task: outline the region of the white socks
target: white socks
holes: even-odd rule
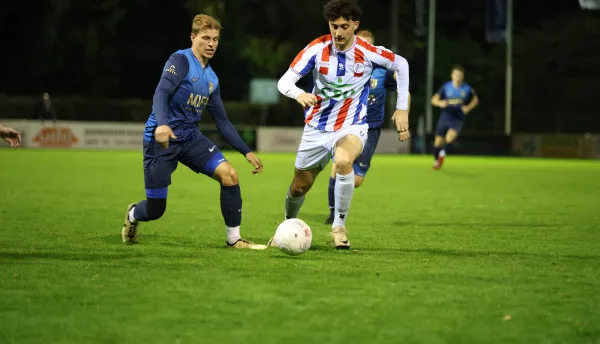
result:
[[[228,227],[226,228],[227,232],[227,240],[230,245],[232,245],[236,243],[237,241],[241,239],[240,232],[240,227],[238,226],[234,227]]]
[[[134,211],[135,207],[133,207],[129,212],[128,216],[129,220],[131,223],[135,223],[136,221],[134,215]]]
[[[354,190],[354,186],[355,182],[354,177],[354,171],[352,171],[346,175],[341,175],[336,173],[336,180],[334,192],[335,198],[335,206],[334,221],[331,228],[340,227],[345,227],[346,220]]]
[[[288,188],[288,192],[286,196],[285,209],[285,214],[286,218],[297,218],[300,209],[304,201],[305,197],[303,196],[297,197],[293,197]]]

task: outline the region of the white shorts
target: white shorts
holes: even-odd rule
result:
[[[305,125],[304,130],[298,150],[295,165],[298,170],[306,170],[318,167],[322,169],[328,164],[333,155],[336,143],[342,138],[348,135],[354,135],[361,139],[364,148],[368,135],[368,124],[358,124],[333,132],[323,131],[311,126]]]

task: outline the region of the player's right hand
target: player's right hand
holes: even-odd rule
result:
[[[396,126],[399,137],[399,141],[405,141],[410,138],[409,126],[408,115],[408,110],[399,110],[397,109],[392,116],[392,120]]]
[[[315,105],[317,103],[317,99],[315,95],[311,93],[302,93],[296,98],[297,102],[305,108],[311,107]]]
[[[252,152],[250,152],[246,154],[246,159],[254,166],[254,170],[251,172],[254,174],[259,174],[261,173],[263,169],[263,165],[260,159]]]
[[[446,108],[448,105],[448,101],[446,100],[440,100],[438,103],[440,108]]]
[[[162,126],[158,126],[155,130],[155,139],[164,149],[168,148],[170,139],[175,139],[177,138],[174,134],[171,128],[167,125],[160,125]]]

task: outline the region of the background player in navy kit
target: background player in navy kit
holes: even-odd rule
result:
[[[244,155],[255,168],[253,173],[260,173],[263,167],[261,162],[247,146],[226,116],[224,106],[221,99],[219,80],[207,62],[213,57],[218,45],[221,26],[215,19],[207,15],[197,15],[193,20],[191,37],[192,47],[172,54],[165,66],[153,99],[153,110],[146,124],[143,147],[144,153],[144,171],[146,194],[147,199],[128,206],[124,225],[122,231],[122,238],[125,243],[136,243],[138,222],[156,220],[165,213],[168,186],[171,182],[171,176],[180,162],[197,173],[202,173],[213,178],[221,184],[221,209],[227,232],[227,245],[235,248],[266,249],[265,245],[255,244],[240,237],[242,199],[236,170],[228,163],[218,147],[200,132],[197,125],[205,107],[215,119],[217,128],[234,148]]]
[[[366,119],[369,126],[368,133],[368,139],[362,152],[358,158],[354,161],[353,165],[355,180],[355,187],[362,185],[378,143],[385,115],[385,103],[387,92],[396,90],[395,72],[382,68],[377,68],[373,70],[370,82],[370,90],[367,104],[368,106]],[[336,168],[335,161],[333,161],[329,183],[328,192],[328,198],[330,213],[328,218],[326,219],[325,224],[332,224],[334,219],[335,201],[335,195],[334,195],[336,176]],[[369,30],[362,30],[355,34],[374,45],[374,36]],[[410,108],[410,92],[409,94],[409,110]]]
[[[469,85],[464,82],[464,69],[459,65],[455,65],[451,71],[451,77],[452,81],[446,82],[431,99],[431,104],[442,109],[437,125],[434,142],[434,169],[440,169],[452,143],[458,136],[462,128],[466,115],[478,105],[479,101],[474,89]]]

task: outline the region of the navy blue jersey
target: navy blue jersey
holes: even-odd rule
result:
[[[457,119],[464,119],[465,115],[462,110],[462,106],[467,105],[471,100],[475,94],[475,93],[471,86],[465,83],[461,84],[458,88],[454,87],[453,83],[450,81],[444,84],[438,91],[437,93],[442,100],[448,100],[448,106],[441,110],[441,116],[450,116]]]
[[[383,125],[385,113],[385,104],[387,92],[396,89],[397,84],[394,78],[394,71],[381,68],[377,68],[373,70],[370,81],[370,91],[367,103],[367,113],[366,120],[370,128],[379,128]]]
[[[251,152],[241,138],[227,117],[221,97],[218,77],[209,65],[204,68],[190,49],[180,50],[171,55],[164,67],[159,83],[154,94],[152,112],[147,120],[143,138],[147,142],[154,140],[154,131],[157,126],[168,125],[173,131],[177,139],[171,139],[175,142],[185,141],[193,137],[198,131],[198,123],[201,119],[203,111],[206,108],[215,120],[217,128],[234,148],[244,154]]]

